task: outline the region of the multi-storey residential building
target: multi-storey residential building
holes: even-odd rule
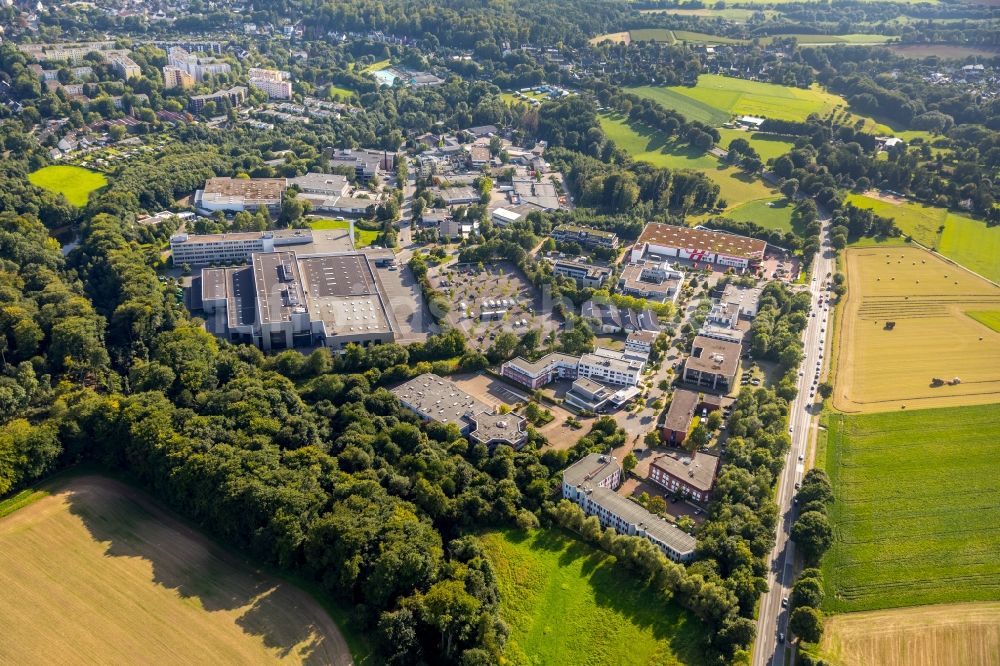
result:
[[[622,472],[621,466],[612,457],[602,454],[590,454],[567,468],[563,474],[563,497],[578,504],[586,514],[597,516],[602,526],[612,528],[621,534],[644,537],[658,547],[662,552],[675,561],[687,561],[693,558],[697,542],[694,538],[670,523],[648,511],[639,504],[617,494],[615,490],[621,482]]]
[[[713,487],[719,465],[719,457],[697,452],[691,453],[677,448],[657,456],[650,464],[649,479],[671,492],[688,497],[697,502],[707,502]]]
[[[573,225],[563,224],[556,227],[552,232],[552,238],[561,243],[576,243],[587,248],[602,247],[614,249],[618,247],[619,242],[616,233]]]
[[[164,89],[171,89],[175,88],[186,89],[193,87],[195,83],[194,77],[186,70],[175,66],[168,65],[163,67]]]
[[[625,345],[626,350],[647,354],[651,353],[654,344],[659,334],[659,332],[642,330],[640,331],[634,331],[628,334]]]
[[[227,103],[233,107],[237,107],[245,101],[247,89],[242,86],[236,86],[231,88],[217,91],[213,93],[193,96],[189,99],[188,107],[191,112],[198,113],[202,111],[209,102],[214,102],[218,110]]]
[[[168,53],[168,65],[185,70],[199,83],[207,77],[230,72],[231,68],[229,64],[218,60],[211,56],[207,57],[198,56],[190,53],[182,47],[172,47]]]
[[[172,235],[170,242],[172,257],[175,267],[185,263],[192,266],[219,265],[249,262],[253,253],[275,252],[276,248],[313,243],[312,231],[305,229],[285,229],[259,232],[243,232],[224,234],[195,235],[184,233]]]
[[[610,268],[602,267],[576,261],[558,260],[553,263],[553,274],[573,278],[579,286],[597,288],[601,287],[610,276],[612,272]]]
[[[727,233],[659,223],[648,223],[632,248],[631,262],[637,263],[648,256],[663,258],[673,257],[694,262],[704,262],[744,270],[755,270],[763,260],[766,247],[765,241]]]
[[[248,72],[248,78],[250,86],[264,91],[271,99],[291,99],[292,95],[292,84],[290,80],[290,74],[286,71],[255,68],[250,68]]]
[[[514,414],[494,414],[493,409],[462,390],[449,380],[430,373],[425,373],[391,390],[403,405],[425,420],[456,425],[472,442],[481,443],[490,447],[503,443],[518,450],[527,442],[527,435],[524,418]]]
[[[116,54],[108,57],[108,63],[111,69],[125,79],[137,78],[141,76],[141,67],[126,54]]]

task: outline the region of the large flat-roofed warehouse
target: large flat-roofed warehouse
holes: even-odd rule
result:
[[[453,424],[472,441],[481,443],[491,447],[497,444],[506,444],[516,449],[520,448],[528,440],[524,419],[516,414],[494,414],[490,407],[464,391],[450,381],[432,373],[425,373],[392,389],[401,404],[425,420]]]
[[[239,178],[215,177],[207,180],[203,189],[195,191],[195,207],[208,211],[232,211],[237,212],[247,210],[253,211],[262,206],[272,209],[280,207],[282,196],[287,186],[285,178],[257,178],[253,179]]]
[[[392,315],[383,297],[380,283],[367,255],[358,252],[297,257],[292,251],[253,254],[250,266],[234,268],[205,268],[201,276],[201,299],[204,312],[217,315],[209,321],[214,332],[233,341],[252,343],[265,350],[322,345],[337,351],[352,343],[364,346],[392,342],[395,338],[395,327]]]
[[[766,241],[738,235],[659,223],[648,223],[633,247],[631,261],[636,263],[648,256],[665,257],[673,257],[696,262],[708,262],[738,269],[752,269],[757,267],[763,259],[766,247]]]

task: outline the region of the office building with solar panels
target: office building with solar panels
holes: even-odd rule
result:
[[[391,310],[384,297],[381,283],[366,254],[358,252],[298,256],[293,250],[266,253],[254,253],[248,266],[202,269],[200,290],[201,304],[213,332],[234,342],[253,343],[265,351],[320,346],[341,352],[351,342],[364,346],[394,342],[397,329]]]

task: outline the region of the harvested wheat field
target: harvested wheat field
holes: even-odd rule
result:
[[[824,659],[837,666],[939,666],[945,664],[967,666],[995,666],[1000,663],[1000,603],[979,603],[975,604],[950,604],[838,615],[826,620],[820,651]]]
[[[189,663],[234,664],[238,663],[309,662],[344,665],[352,663],[348,648],[335,623],[309,595],[288,583],[254,571],[166,513],[139,492],[107,478],[88,476],[59,481],[50,490],[51,494],[0,519],[0,588],[1,664],[43,664],[114,663],[118,664]]]
[[[836,380],[833,401],[835,409],[851,413],[994,403],[1000,401],[1000,333],[965,313],[1000,309],[1000,288],[922,249],[911,247],[871,247],[847,249],[844,256],[848,291],[839,319]]]

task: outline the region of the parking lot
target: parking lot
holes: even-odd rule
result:
[[[404,264],[393,269],[387,268],[377,268],[378,275],[384,289],[384,293],[392,310],[400,329],[400,336],[397,342],[406,343],[426,340],[428,333],[432,333],[433,322],[429,314],[418,284],[409,266]]]
[[[543,337],[559,327],[551,311],[551,303],[547,303],[542,293],[532,285],[518,268],[511,261],[488,264],[481,269],[476,265],[453,264],[430,270],[429,277],[433,287],[445,295],[452,306],[447,316],[449,324],[463,331],[469,339],[469,346],[480,350],[488,348],[498,332],[507,331],[522,334],[531,329],[542,329]]]

